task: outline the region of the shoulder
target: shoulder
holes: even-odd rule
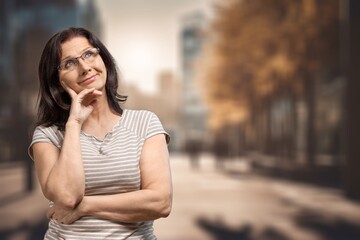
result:
[[[152,117],[157,114],[147,110],[137,110],[125,109],[124,112],[124,117],[128,118],[129,119],[136,120],[134,119],[139,119],[139,120],[143,119],[143,120],[149,117]]]
[[[49,135],[62,135],[62,133],[58,128],[58,127],[54,125],[50,126],[45,126],[39,125],[41,126],[37,126],[34,131],[34,135],[37,134],[44,133],[42,134]]]
[[[50,127],[42,126],[37,126],[34,131],[32,140],[28,148],[28,152],[29,156],[33,159],[32,146],[36,143],[44,142],[46,143],[50,143],[57,147],[57,148],[61,148],[61,147],[63,140],[63,132],[62,132],[55,126],[48,126]]]
[[[169,142],[170,138],[168,133],[165,131],[161,122],[157,115],[153,112],[146,110],[126,110],[124,116],[124,124],[127,128],[131,128],[134,132],[143,138],[146,139],[158,134],[165,134],[166,136],[167,142]]]
[[[63,139],[64,135],[64,133],[58,129],[58,127],[54,125],[50,126],[37,126],[34,131],[33,138],[33,143],[35,142],[42,141],[45,139],[46,139],[51,142],[57,146],[59,146]]]
[[[123,114],[124,119],[123,120],[125,125],[129,127],[134,126],[138,127],[142,125],[147,126],[151,120],[151,119],[156,118],[157,118],[156,114],[150,111],[146,110],[131,110],[128,109],[124,110],[124,116]]]

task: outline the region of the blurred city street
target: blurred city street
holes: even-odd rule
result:
[[[220,171],[212,155],[203,154],[200,159],[199,167],[195,168],[191,165],[187,156],[182,154],[172,154],[171,159],[174,188],[173,210],[169,217],[155,221],[155,231],[159,240],[226,240],[230,239],[243,240],[257,239],[264,240],[295,240],[299,239],[314,240],[351,240],[360,239],[360,204],[346,199],[339,190],[321,187],[295,182],[261,176],[252,172],[245,159],[228,160]],[[47,204],[38,187],[31,194],[22,193],[22,182],[24,178],[24,171],[19,164],[1,168],[0,229],[0,240],[25,240],[40,239],[46,226],[45,211]]]
[[[287,1],[235,0],[231,1],[215,0],[137,0],[86,0],[1,0],[0,5],[0,97],[0,240],[41,240],[47,228],[46,210],[48,203],[42,194],[28,156],[28,149],[35,126],[42,123],[42,113],[50,113],[60,118],[45,124],[63,126],[66,115],[45,111],[40,106],[47,90],[51,105],[63,108],[56,99],[70,100],[62,87],[56,94],[46,85],[61,80],[63,75],[56,76],[55,66],[66,58],[63,49],[65,41],[60,44],[61,54],[47,56],[55,61],[52,77],[40,82],[39,63],[46,44],[54,34],[71,27],[82,27],[96,35],[102,44],[89,40],[91,47],[107,46],[98,56],[103,60],[108,50],[116,66],[118,79],[114,85],[107,68],[106,86],[117,87],[117,96],[128,96],[126,103],[118,102],[121,109],[146,110],[156,113],[165,131],[172,137],[169,146],[174,186],[173,207],[169,217],[155,221],[154,227],[158,240],[360,240],[360,110],[357,106],[360,101],[360,44],[360,1],[352,0],[343,1],[339,0],[320,1],[312,0]],[[94,63],[88,65],[90,70],[99,71]],[[67,56],[78,64],[79,56]]]

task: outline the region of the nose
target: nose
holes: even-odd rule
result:
[[[79,70],[81,74],[82,75],[87,74],[87,72],[91,71],[91,67],[81,58],[78,59],[78,64]]]

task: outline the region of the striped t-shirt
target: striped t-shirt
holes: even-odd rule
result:
[[[145,140],[157,134],[165,134],[168,142],[169,138],[157,116],[153,112],[145,111],[129,110],[125,109],[119,121],[113,128],[111,132],[107,133],[103,140],[98,139],[94,137],[81,132],[80,137],[81,150],[85,175],[85,195],[101,195],[124,193],[139,190],[141,186],[141,181],[139,163],[141,153],[143,146]],[[136,223],[122,223],[91,217],[84,217],[69,225],[62,224],[51,219],[44,239],[54,240],[63,239],[69,240],[88,239],[156,239],[153,233],[153,221],[140,222]],[[47,142],[52,144],[61,149],[64,136],[55,126],[47,127],[38,126],[35,130],[32,141],[29,148],[29,152],[31,157],[31,147],[34,143],[41,142]],[[53,203],[50,200],[50,207]]]

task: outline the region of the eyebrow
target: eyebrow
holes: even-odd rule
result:
[[[85,48],[81,51],[81,55],[80,56],[88,50],[93,48],[95,47],[90,46]],[[74,58],[77,58],[72,56],[68,56],[62,59],[60,59],[60,62],[64,62],[62,61],[66,60]]]

